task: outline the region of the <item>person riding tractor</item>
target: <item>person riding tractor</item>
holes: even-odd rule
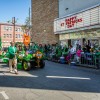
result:
[[[18,57],[17,57],[19,62],[22,64],[22,68],[27,71],[31,69],[32,68],[44,68],[45,64],[44,59],[44,55],[40,50],[39,48],[35,48],[37,49],[33,49],[31,53],[30,50],[25,51],[25,53],[21,52],[19,52]]]

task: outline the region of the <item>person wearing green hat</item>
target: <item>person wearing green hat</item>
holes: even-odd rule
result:
[[[68,54],[68,47],[65,45],[62,50],[62,54],[65,58]]]

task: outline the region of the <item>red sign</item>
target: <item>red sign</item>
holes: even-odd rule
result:
[[[77,16],[73,16],[75,17],[72,17],[65,19],[65,23],[67,26],[67,28],[71,28],[75,26],[76,23],[82,22],[82,18],[79,18],[78,20]],[[61,26],[64,26],[64,23],[61,23]]]

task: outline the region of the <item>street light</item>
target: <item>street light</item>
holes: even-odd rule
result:
[[[43,31],[45,36],[44,43],[47,44],[47,32],[46,34],[47,30],[45,28]]]

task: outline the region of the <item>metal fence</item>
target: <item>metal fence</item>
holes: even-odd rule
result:
[[[83,66],[96,68],[99,69],[100,67],[100,56],[98,56],[94,53],[82,53],[81,56],[79,63],[77,65]]]

